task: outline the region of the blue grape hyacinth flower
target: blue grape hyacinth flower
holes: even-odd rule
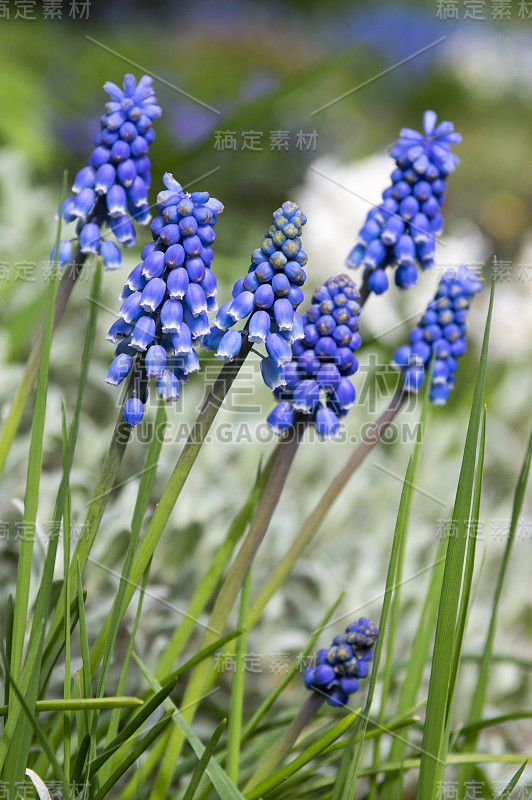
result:
[[[401,129],[398,141],[389,151],[397,164],[391,175],[392,185],[383,192],[381,204],[371,209],[358,235],[357,243],[347,258],[347,265],[353,268],[362,267],[368,291],[381,295],[389,286],[386,267],[395,268],[395,284],[402,289],[408,289],[417,282],[417,264],[423,271],[434,266],[435,242],[443,227],[441,208],[444,201],[447,177],[457,166],[459,159],[451,150],[451,145],[461,142],[461,135],[455,132],[453,123],[445,121],[438,124],[436,112],[428,110],[424,115],[424,134],[408,128]]]
[[[203,349],[215,351],[216,357],[225,362],[231,361],[241,352],[243,341],[264,345],[268,356],[261,361],[261,369],[264,382],[272,389],[284,383],[284,366],[290,362],[292,357],[291,345],[303,336],[303,321],[296,309],[304,298],[301,288],[307,278],[304,269],[308,257],[301,246],[300,234],[306,218],[296,203],[288,201],[273,213],[273,221],[260,247],[253,252],[251,265],[245,278],[238,280],[233,287],[232,298],[221,306],[210,331],[204,338],[202,343]],[[239,323],[243,326],[238,331],[233,328]]]
[[[153,241],[142,249],[141,262],[130,272],[121,296],[122,303],[117,320],[111,327],[107,339],[116,344],[115,356],[105,380],[116,386],[130,374],[136,356],[134,387],[124,409],[124,419],[132,428],[143,418],[143,407],[147,400],[147,383],[155,377],[157,393],[167,401],[179,399],[181,383],[188,382],[188,375],[201,369],[195,347],[210,329],[207,312],[216,309],[216,279],[211,267],[214,255],[211,245],[216,237],[213,229],[219,215],[223,210],[223,204],[204,191],[187,193],[169,172],[162,178],[166,189],[158,193],[156,206],[158,214],[151,222]]]
[[[472,300],[483,286],[475,274],[462,265],[456,269],[447,270],[440,281],[434,299],[429,303],[426,311],[418,324],[410,333],[410,343],[400,347],[394,352],[393,365],[402,372],[403,387],[406,391],[415,393],[419,390],[430,367],[431,359],[434,355],[434,362],[430,392],[430,398],[433,404],[440,405],[445,404],[455,383],[459,357],[466,353],[467,314]]]
[[[133,222],[146,225],[151,219],[148,203],[148,189],[151,181],[150,170],[149,147],[155,136],[151,121],[162,113],[154,94],[151,77],[144,75],[137,84],[134,75],[126,74],[121,88],[109,81],[104,84],[104,89],[111,98],[100,121],[101,131],[95,137],[94,148],[86,166],[77,173],[73,186],[74,195],[66,198],[62,208],[62,215],[66,223],[76,222],[76,232],[81,252],[86,254],[95,253],[101,255],[105,269],[119,268],[121,261],[121,251],[115,242],[102,237],[100,230],[105,223],[121,246],[132,247],[136,240]],[[72,241],[62,239],[58,254],[60,266],[69,260],[72,252]]]
[[[359,690],[359,680],[367,677],[370,670],[370,663],[373,658],[373,650],[379,630],[368,618],[363,617],[347,626],[344,633],[334,637],[331,646],[318,652],[315,666],[308,667],[304,674],[305,685],[310,690],[325,695],[328,703],[334,707],[345,706],[348,702],[349,696]]]
[[[292,344],[293,361],[285,368],[285,385],[274,388],[274,393],[280,402],[268,416],[267,422],[274,431],[281,434],[292,426],[297,411],[307,416],[307,421],[313,423],[320,437],[329,438],[338,435],[340,427],[340,418],[346,415],[355,401],[355,389],[348,377],[358,370],[358,362],[354,354],[361,344],[361,338],[359,333],[360,295],[354,282],[346,274],[329,279],[315,290],[310,307],[302,316],[304,338]]]

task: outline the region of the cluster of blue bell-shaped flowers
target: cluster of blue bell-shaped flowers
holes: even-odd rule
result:
[[[216,357],[226,362],[232,361],[241,351],[243,341],[264,345],[268,356],[260,360],[263,380],[272,389],[284,384],[284,368],[292,359],[291,345],[303,336],[303,320],[296,310],[304,298],[302,287],[306,279],[304,268],[308,257],[302,248],[300,237],[306,218],[296,203],[288,201],[273,213],[273,221],[260,247],[253,252],[251,265],[246,276],[235,283],[232,292],[232,298],[221,306],[209,334],[202,340],[203,349],[215,351]],[[242,324],[240,331],[232,328],[238,323]]]
[[[135,356],[141,355],[139,386],[125,404],[124,419],[132,427],[142,420],[147,394],[146,384],[150,378],[156,378],[157,393],[167,401],[179,399],[181,382],[188,382],[188,374],[201,369],[195,347],[209,331],[208,312],[216,309],[216,279],[211,267],[214,253],[211,246],[215,238],[214,227],[218,216],[223,210],[223,204],[203,191],[187,193],[169,172],[162,178],[166,189],[158,193],[156,206],[158,214],[151,222],[153,241],[144,247],[141,254],[142,261],[130,272],[121,297],[122,302],[117,321],[111,326],[107,339],[117,344],[114,358],[105,381],[114,385],[121,383],[131,370]]]
[[[306,421],[314,424],[319,435],[326,439],[338,435],[340,428],[340,418],[346,415],[355,402],[355,389],[348,377],[358,370],[358,362],[354,354],[361,344],[361,338],[358,332],[360,321],[360,295],[354,282],[346,274],[329,279],[315,290],[310,307],[302,317],[304,338],[293,343],[292,347],[293,359],[284,369],[285,385],[275,389],[274,393],[280,401],[267,418],[267,422],[276,433],[283,433],[293,425],[296,411],[306,415]]]
[[[373,657],[373,650],[379,630],[368,618],[363,617],[347,626],[343,634],[335,636],[330,647],[322,649],[318,653],[315,666],[310,666],[305,670],[304,677],[306,688],[326,696],[327,703],[333,706],[343,706],[347,704],[349,696],[359,690],[359,680],[368,676],[370,669],[369,665]]]
[[[434,361],[430,391],[430,400],[437,405],[445,404],[455,383],[458,360],[467,351],[466,338],[467,327],[466,320],[472,299],[481,290],[482,285],[475,274],[462,265],[457,268],[448,269],[440,280],[435,297],[430,302],[425,313],[418,324],[409,334],[410,343],[400,347],[394,352],[393,365],[402,372],[402,378],[404,389],[409,392],[418,392],[430,367],[432,356]]]
[[[443,222],[441,207],[444,201],[447,177],[459,163],[457,156],[451,152],[451,145],[461,141],[461,135],[455,132],[453,123],[445,121],[437,124],[437,115],[432,110],[424,113],[424,134],[408,128],[402,129],[398,140],[390,152],[397,165],[391,174],[392,186],[383,191],[381,204],[371,209],[358,235],[357,243],[347,258],[347,266],[354,268],[361,266],[368,289],[377,294],[385,292],[389,284],[385,269],[395,267],[395,284],[402,289],[408,289],[417,282],[417,263],[422,270],[434,266],[435,240],[442,230]]]
[[[120,245],[128,247],[135,245],[135,232],[132,222],[147,224],[151,218],[148,202],[148,188],[151,182],[150,171],[149,147],[155,136],[152,126],[152,119],[161,115],[161,109],[157,103],[152,86],[152,78],[146,75],[137,82],[133,75],[125,74],[122,90],[112,82],[105,82],[104,89],[111,97],[101,118],[101,131],[95,137],[94,148],[87,165],[77,173],[73,186],[74,195],[65,199],[62,208],[62,216],[67,223],[76,222],[76,232],[82,254],[100,253],[105,269],[119,268],[122,255],[116,243],[102,237],[101,226],[106,223]],[[72,253],[72,241],[63,239],[59,246],[57,262],[61,265],[69,261]]]

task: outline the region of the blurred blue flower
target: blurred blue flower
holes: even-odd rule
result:
[[[455,132],[452,122],[442,122],[438,124],[435,112],[427,110],[424,115],[424,134],[408,128],[402,129],[398,140],[390,152],[397,165],[391,175],[392,185],[383,192],[381,204],[371,209],[358,235],[357,243],[347,258],[347,266],[354,268],[362,266],[364,278],[370,291],[381,295],[388,287],[387,267],[395,268],[395,284],[402,289],[408,289],[418,281],[416,263],[424,270],[434,266],[435,240],[442,230],[443,218],[440,208],[444,201],[447,175],[455,169],[460,160],[451,151],[451,145],[461,141],[461,135]]]
[[[306,219],[297,204],[287,200],[273,215],[273,221],[261,245],[252,255],[252,263],[246,276],[235,283],[232,293],[233,298],[221,306],[210,332],[204,338],[202,343],[203,349],[216,351],[216,357],[224,361],[230,361],[239,354],[244,338],[250,342],[264,345],[268,355],[262,362],[262,376],[267,385],[272,389],[284,383],[283,368],[292,358],[291,344],[303,337],[303,320],[296,310],[304,298],[301,287],[307,278],[303,268],[307,261],[307,256],[301,246],[300,234]],[[229,331],[239,322],[245,323],[240,331]]]
[[[95,146],[86,166],[77,173],[73,186],[74,195],[65,199],[61,213],[66,223],[76,221],[76,232],[82,253],[100,253],[106,270],[120,267],[120,249],[110,241],[104,248],[105,241],[97,230],[106,222],[120,245],[129,247],[135,244],[133,221],[139,224],[147,224],[151,218],[148,205],[148,188],[151,181],[148,149],[155,136],[151,120],[161,115],[151,84],[152,78],[145,75],[137,82],[133,75],[125,74],[122,89],[111,82],[105,82],[104,89],[111,98],[100,121],[101,130],[94,139]]]
[[[302,317],[304,338],[292,344],[293,361],[284,369],[285,382],[271,386],[280,402],[268,416],[268,423],[278,434],[288,430],[294,422],[296,411],[307,415],[321,437],[328,438],[336,436],[340,428],[340,418],[347,414],[355,399],[355,389],[348,376],[354,374],[358,368],[358,362],[353,353],[362,345],[359,332],[360,296],[355,284],[346,274],[329,279],[315,290],[310,307]]]
[[[349,696],[359,689],[359,679],[366,678],[370,670],[369,665],[373,657],[373,650],[379,630],[369,619],[363,617],[347,626],[343,634],[335,636],[330,647],[322,649],[318,653],[315,666],[307,667],[304,676],[305,684],[308,689],[326,696],[327,702],[333,706],[346,706]]]
[[[121,383],[129,374],[137,357],[133,394],[126,404],[124,419],[132,428],[143,418],[143,405],[147,400],[147,383],[154,377],[158,394],[167,401],[179,399],[181,382],[188,382],[188,374],[201,369],[194,347],[210,329],[206,312],[216,309],[216,278],[210,267],[214,256],[211,245],[216,238],[213,228],[223,208],[222,203],[203,191],[187,193],[169,172],[162,178],[166,189],[158,194],[156,207],[159,214],[152,220],[151,228],[154,241],[145,246],[141,254],[141,262],[130,272],[121,296],[122,303],[117,321],[110,328],[107,339],[116,344],[115,356],[105,380],[114,385]]]
[[[410,343],[400,347],[394,352],[393,365],[402,372],[403,385],[406,391],[415,393],[419,389],[430,366],[432,355],[434,360],[430,393],[430,398],[433,403],[439,405],[445,404],[455,383],[458,360],[467,350],[466,341],[467,326],[465,321],[471,301],[483,286],[476,276],[463,265],[456,269],[447,270],[439,283],[435,297],[429,304],[424,315],[416,327],[410,333]]]

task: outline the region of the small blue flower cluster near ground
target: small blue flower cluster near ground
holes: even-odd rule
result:
[[[316,665],[306,669],[304,676],[305,684],[307,688],[326,696],[327,702],[333,706],[343,706],[347,704],[350,695],[359,690],[359,680],[368,676],[370,669],[369,664],[373,657],[373,650],[378,634],[378,628],[367,618],[361,618],[347,626],[344,633],[334,637],[331,647],[320,650],[317,656]]]
[[[395,352],[393,359],[394,366],[401,371],[404,388],[409,392],[417,392],[423,382],[426,373],[430,367],[431,357],[435,356],[430,391],[430,398],[433,403],[440,405],[445,404],[454,385],[458,366],[458,358],[466,352],[466,318],[472,299],[483,287],[476,275],[464,266],[446,271],[440,282],[434,299],[430,302],[424,315],[418,324],[410,333],[410,344],[399,347]]]
[[[364,278],[370,291],[380,295],[388,289],[389,282],[385,271],[387,267],[395,267],[395,284],[402,289],[408,289],[418,281],[416,263],[424,270],[434,265],[435,239],[442,231],[443,219],[440,208],[444,201],[447,177],[459,163],[459,159],[451,151],[450,145],[461,142],[461,134],[455,133],[453,123],[445,121],[437,124],[437,115],[432,110],[424,113],[424,134],[407,128],[401,130],[399,139],[390,152],[397,165],[392,174],[392,185],[383,192],[383,202],[369,212],[365,222],[358,235],[358,239],[346,262],[352,268],[362,266]]]
[[[161,115],[151,84],[153,79],[145,74],[137,84],[134,75],[125,74],[122,90],[112,82],[105,82],[104,89],[111,97],[101,118],[101,132],[96,135],[94,142],[95,147],[86,166],[77,173],[73,186],[74,195],[65,199],[61,213],[66,223],[77,221],[76,232],[82,254],[99,253],[106,269],[118,268],[121,263],[120,249],[115,243],[102,237],[100,228],[105,221],[120,244],[127,247],[135,245],[135,233],[132,220],[139,224],[146,224],[151,220],[147,192],[151,181],[150,170],[149,147],[155,136],[152,126],[152,119]],[[72,252],[72,241],[61,240],[58,253],[58,262],[61,266],[70,259]]]
[[[355,388],[347,376],[354,374],[358,368],[358,362],[353,353],[362,345],[359,332],[360,296],[355,284],[346,274],[329,279],[315,290],[310,307],[302,317],[304,338],[292,344],[293,361],[285,367],[285,385],[275,389],[275,394],[280,401],[268,417],[268,423],[278,434],[288,430],[294,422],[296,411],[303,412],[314,425],[319,435],[325,438],[336,436],[340,428],[340,417],[345,416],[355,401]]]
[[[142,261],[130,272],[121,297],[122,303],[118,320],[111,326],[107,339],[117,344],[114,358],[105,381],[114,385],[121,383],[131,370],[134,356],[140,354],[142,358],[139,381],[125,405],[124,419],[132,427],[142,420],[147,394],[146,383],[151,378],[156,378],[157,393],[167,401],[179,399],[180,382],[188,382],[188,374],[200,369],[197,353],[193,348],[209,330],[207,312],[216,309],[216,279],[211,267],[213,256],[211,245],[216,237],[213,228],[219,215],[223,210],[223,204],[203,191],[187,193],[169,172],[162,178],[166,189],[157,195],[157,216],[150,222],[154,241],[145,246],[141,254]]]
[[[296,310],[304,298],[301,288],[307,278],[303,268],[307,261],[307,256],[301,246],[300,234],[307,219],[296,203],[288,201],[273,213],[273,221],[261,245],[252,255],[252,263],[246,276],[235,283],[232,293],[233,298],[221,306],[209,334],[203,338],[203,349],[216,351],[216,357],[226,362],[231,361],[240,353],[244,338],[253,343],[265,345],[268,356],[261,361],[262,376],[266,384],[273,389],[284,383],[284,366],[292,360],[291,345],[303,336],[303,322]],[[241,330],[231,330],[238,323],[245,323]]]

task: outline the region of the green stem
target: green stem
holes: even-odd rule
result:
[[[266,487],[258,506],[245,539],[228,571],[215,602],[210,619],[200,646],[204,648],[221,636],[237,595],[256,554],[263,540],[274,512],[277,506],[299,443],[306,427],[306,421],[298,415],[293,426],[282,441]],[[171,729],[166,749],[151,795],[152,800],[164,796],[171,781],[173,772],[184,742],[184,737],[179,729]],[[182,704],[184,718],[190,724],[202,696],[212,665],[208,661],[199,665],[192,674],[186,689]],[[127,790],[123,797],[129,795]]]
[[[245,342],[239,355],[234,361],[224,365],[203,405],[191,430],[172,474],[162,495],[134,559],[124,597],[121,612],[123,616],[150,560],[169,519],[177,500],[221,405],[236,378],[241,367],[251,348],[251,343]],[[107,617],[93,646],[91,653],[91,664],[93,671],[102,657],[111,620],[111,611]]]
[[[325,699],[325,695],[313,691],[307,701],[259,766],[244,788],[244,792],[248,792],[258,785],[279,766],[282,761],[291,751],[294,745],[303,731],[312,720],[320,709]]]
[[[303,523],[291,547],[275,569],[264,587],[251,607],[249,615],[249,627],[252,628],[257,622],[268,603],[283,583],[299,557],[312,540],[319,529],[328,512],[351,477],[371,450],[381,439],[383,434],[399,412],[407,396],[400,388],[393,396],[388,406],[375,422],[355,449],[344,466],[330,484],[312,511]]]

